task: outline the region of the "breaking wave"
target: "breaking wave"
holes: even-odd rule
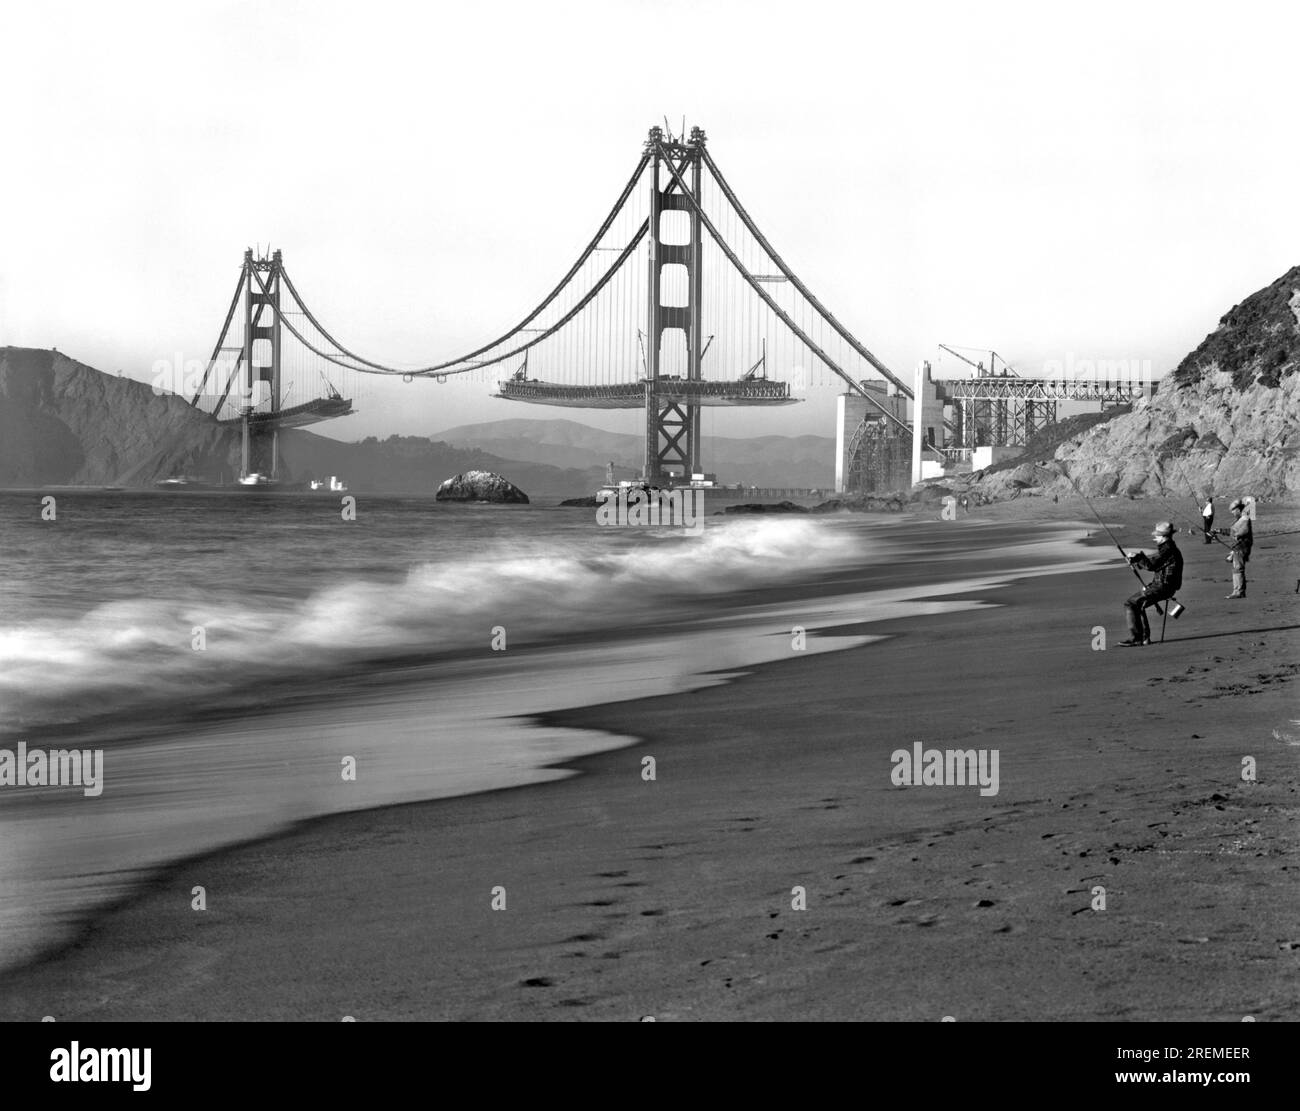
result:
[[[379,659],[490,652],[495,628],[503,628],[508,649],[701,612],[724,595],[832,570],[865,557],[862,535],[827,522],[784,519],[712,523],[699,538],[650,533],[579,539],[496,543],[474,557],[419,563],[394,578],[356,578],[300,595],[244,592],[225,582],[215,597],[134,597],[105,602],[76,618],[50,618],[0,626],[0,732],[81,721],[94,716],[235,696],[263,680],[325,677]]]

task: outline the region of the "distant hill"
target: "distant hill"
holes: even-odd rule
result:
[[[598,469],[600,474],[611,460],[623,472],[640,472],[643,461],[643,439],[641,435],[610,432],[567,419],[512,419],[458,426],[435,434],[438,438],[458,447],[480,449],[500,456],[569,468]],[[790,436],[775,435],[750,438],[704,437],[702,447],[703,469],[716,472],[721,482],[766,486],[830,488],[834,482],[835,438],[815,435]]]
[[[222,467],[229,468],[234,443],[230,432],[174,395],[156,396],[151,387],[133,380],[106,375],[54,351],[7,347],[0,349],[0,485],[12,487],[64,484],[145,485],[174,473],[217,474]]]
[[[182,474],[204,480],[233,482],[238,470],[240,446],[238,428],[222,424],[173,395],[156,395],[151,387],[134,380],[107,375],[53,350],[0,347],[0,487],[36,487],[52,485],[108,485],[149,487],[158,480]],[[354,492],[433,493],[443,480],[473,468],[498,472],[531,495],[579,495],[589,493],[604,469],[568,470],[531,461],[517,461],[416,437],[393,437],[348,444],[300,430],[285,430],[281,435],[282,479],[289,484],[337,473]]]

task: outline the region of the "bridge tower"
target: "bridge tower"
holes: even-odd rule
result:
[[[278,418],[281,408],[282,383],[280,302],[282,267],[281,251],[276,249],[270,258],[256,258],[249,248],[244,255],[244,341],[242,360],[245,372],[240,405],[241,441],[241,480],[258,473],[274,480],[278,472]],[[254,422],[253,416],[255,383],[264,381],[270,385],[270,419]],[[264,340],[270,347],[257,346]],[[269,363],[254,360],[269,358]]]
[[[664,333],[684,332],[686,351],[686,380],[697,383],[701,378],[701,340],[702,262],[701,223],[697,211],[669,174],[667,186],[661,179],[661,160],[671,159],[680,177],[687,181],[697,203],[701,203],[702,166],[706,137],[702,128],[692,127],[689,140],[665,138],[662,128],[651,127],[646,149],[651,154],[649,236],[649,264],[645,398],[646,425],[644,475],[646,482],[663,482],[669,472],[680,472],[687,483],[700,468],[700,405],[676,392],[676,396],[660,397],[660,370]],[[663,305],[663,267],[683,264],[687,271],[687,305]],[[663,243],[661,215],[674,210],[688,213],[689,236],[686,243]]]

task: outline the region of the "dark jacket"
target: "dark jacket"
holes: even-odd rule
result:
[[[1131,562],[1135,566],[1155,572],[1155,576],[1150,585],[1152,589],[1164,590],[1173,593],[1180,589],[1182,584],[1183,556],[1171,538],[1159,544],[1154,557],[1149,557],[1144,553],[1138,553]]]

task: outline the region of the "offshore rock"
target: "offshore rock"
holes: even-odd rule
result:
[[[905,507],[903,497],[899,495],[880,496],[860,493],[847,493],[814,506],[811,513],[850,512],[902,512]]]
[[[745,503],[723,507],[724,514],[774,514],[807,513],[811,511],[808,507],[801,506],[787,500],[777,503]]]
[[[471,470],[442,482],[435,495],[437,501],[463,501],[520,504],[529,504],[529,498],[524,492],[499,474],[478,470]]]

